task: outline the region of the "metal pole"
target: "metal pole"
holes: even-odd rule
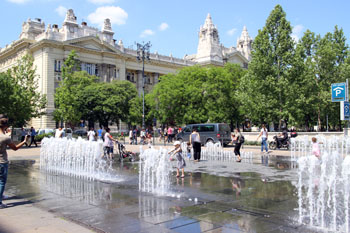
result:
[[[142,86],[143,84],[142,88],[143,102],[143,107],[142,122],[142,128],[145,129],[145,106],[144,87],[145,83],[144,85],[144,60],[145,58],[144,54],[144,50],[142,50],[142,61],[143,65],[142,72]]]

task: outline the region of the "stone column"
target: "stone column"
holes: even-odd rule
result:
[[[116,68],[119,69],[119,80],[126,80],[126,68],[125,61],[126,60],[122,61],[122,64],[118,64],[119,67]]]
[[[159,73],[154,73],[154,85],[158,83],[159,81]]]

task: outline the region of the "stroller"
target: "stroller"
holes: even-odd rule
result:
[[[119,156],[119,161],[123,161],[125,158],[129,158],[130,163],[135,161],[135,153],[131,152],[132,151],[127,151],[124,145],[118,142],[117,141]]]

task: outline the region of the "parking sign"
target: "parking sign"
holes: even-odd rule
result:
[[[332,102],[337,102],[346,101],[347,99],[347,94],[346,83],[335,83],[331,85],[332,97]]]

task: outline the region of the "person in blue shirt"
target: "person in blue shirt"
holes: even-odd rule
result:
[[[37,144],[35,140],[36,132],[34,128],[32,126],[30,130],[31,141],[28,147],[32,147],[31,146],[34,142],[34,144],[37,148]]]
[[[98,128],[98,138],[99,140],[102,139],[102,134],[103,130],[101,126],[99,130]]]

